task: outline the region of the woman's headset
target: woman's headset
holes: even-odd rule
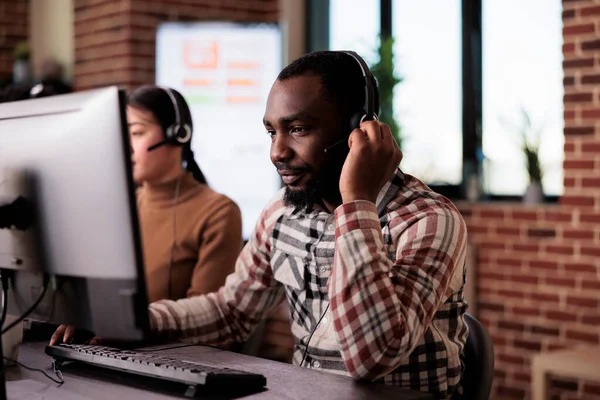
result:
[[[160,87],[169,97],[173,105],[175,113],[175,123],[165,128],[165,138],[164,140],[149,147],[148,152],[167,144],[174,145],[183,146],[189,143],[192,137],[192,126],[191,122],[183,122],[182,119],[181,105],[172,90],[166,87]]]

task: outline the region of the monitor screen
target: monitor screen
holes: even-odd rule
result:
[[[269,158],[270,141],[262,123],[267,98],[270,88],[282,67],[282,40],[280,28],[274,24],[255,24],[199,22],[195,23],[164,23],[159,26],[156,43],[156,84],[176,88],[186,99],[191,109],[194,125],[194,134],[192,145],[196,160],[213,189],[228,196],[236,202],[242,211],[244,239],[248,239],[263,208],[281,187],[281,181]]]

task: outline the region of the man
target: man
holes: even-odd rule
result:
[[[401,153],[387,126],[376,121],[364,122],[350,134],[350,119],[365,103],[365,81],[358,63],[347,54],[339,52],[315,52],[297,59],[280,73],[269,94],[263,123],[272,141],[270,156],[286,187],[262,212],[252,237],[239,256],[235,271],[217,293],[178,301],[160,301],[150,305],[151,326],[155,331],[173,338],[215,345],[224,345],[245,340],[259,321],[285,297],[288,301],[295,344],[294,364],[349,375],[358,380],[372,380],[430,392],[447,399],[455,390],[461,377],[460,355],[467,336],[467,329],[462,317],[467,307],[463,297],[466,227],[459,213],[449,200],[433,192],[422,183],[398,169]],[[63,334],[64,329],[56,332],[54,342]]]

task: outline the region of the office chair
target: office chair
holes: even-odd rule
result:
[[[464,350],[464,361],[465,367],[461,381],[461,385],[463,389],[463,395],[455,394],[452,400],[488,400],[490,395],[494,371],[494,350],[491,338],[486,328],[474,317],[467,313],[464,318],[469,330],[468,336]]]

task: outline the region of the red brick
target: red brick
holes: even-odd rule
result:
[[[585,272],[596,273],[598,268],[594,265],[590,263],[581,263],[569,262],[564,265],[564,269],[568,272]]]
[[[506,373],[505,371],[496,369],[495,371],[494,369],[494,377],[497,381],[499,379],[504,379],[506,377]]]
[[[568,76],[570,77],[564,77],[563,80],[563,86],[565,87],[574,86],[576,82],[576,78],[572,76]],[[566,45],[563,45],[563,53],[565,48],[564,46]],[[573,46],[573,51],[574,49],[574,44]]]
[[[510,267],[521,267],[524,263],[521,259],[517,258],[498,258],[497,263],[501,268]]]
[[[595,74],[591,75],[583,75],[581,79],[582,84],[595,84],[600,83],[600,75],[598,74]]]
[[[504,304],[503,304],[482,301],[480,302],[479,303],[479,309],[489,311],[500,312],[504,312],[505,307]]]
[[[531,327],[531,332],[535,334],[558,337],[560,333],[560,329],[552,327],[547,327],[535,325]]]
[[[532,253],[538,253],[540,250],[540,246],[537,244],[521,244],[515,243],[512,248],[516,251]],[[531,236],[530,232],[527,233]]]
[[[523,332],[525,329],[524,325],[521,323],[516,322],[508,320],[503,320],[498,322],[498,328],[502,330],[507,330],[512,331]]]
[[[539,308],[524,307],[520,307],[516,306],[512,308],[513,315],[514,314],[518,316],[538,316],[541,314]]]
[[[577,321],[577,316],[572,313],[560,311],[549,310],[545,312],[548,319],[561,322],[573,322]]]
[[[558,269],[558,265],[557,263],[553,261],[534,260],[529,262],[529,264],[530,268],[535,269],[549,270],[553,271]]]
[[[564,187],[568,189],[577,187],[577,188],[581,187],[581,184],[574,178],[564,178],[563,183],[564,183]]]
[[[575,296],[570,295],[568,296],[567,297],[567,304],[570,305],[580,307],[597,309],[599,304],[598,299],[594,297],[594,298]]]
[[[567,26],[563,27],[563,36],[567,36],[585,34],[592,33],[596,30],[594,24],[588,23],[584,24],[582,24]]]
[[[513,275],[509,276],[508,280],[513,282],[520,283],[537,285],[539,282],[539,278],[535,276],[526,275],[522,275],[516,274],[517,275]]]
[[[565,160],[563,164],[564,169],[567,170],[593,170],[594,168],[594,160]]]
[[[576,112],[573,110],[564,110],[563,115],[564,119],[567,120],[574,120],[576,116]],[[574,151],[574,145],[571,143],[565,143],[565,150],[568,151]],[[571,146],[567,147],[569,145],[573,145],[571,149]],[[569,150],[566,149],[568,148]]]
[[[531,292],[531,297],[534,301],[552,303],[558,303],[560,299],[559,295],[554,293],[549,293],[533,292],[532,294]]]
[[[586,154],[590,153],[595,155],[596,154],[600,152],[600,143],[592,142],[583,142],[581,145],[581,151]]]
[[[548,211],[547,211],[543,213],[543,220],[547,221],[556,222],[569,222],[573,219],[571,213],[564,212]]]
[[[516,236],[520,235],[522,229],[518,228],[502,227],[497,227],[496,230],[498,235]]]
[[[560,198],[560,204],[567,206],[594,206],[595,199],[594,197],[586,196],[569,195],[565,195]]]
[[[582,246],[580,251],[582,255],[592,256],[596,257],[600,257],[600,247],[586,247]]]
[[[585,289],[595,290],[600,291],[600,281],[597,280],[583,279],[581,283],[582,288]]]
[[[491,230],[492,229],[488,226],[482,226],[469,224],[467,229],[469,234],[475,234],[473,233],[482,234],[488,234]]]
[[[567,329],[566,334],[567,339],[569,339],[581,341],[589,343],[596,344],[600,342],[598,332],[594,333],[578,331],[574,330],[568,330]]]
[[[498,242],[483,242],[479,244],[479,248],[485,250],[502,250],[506,247],[504,243]]]
[[[586,188],[600,188],[600,178],[582,178],[582,186]]]
[[[567,70],[569,69],[573,69],[590,67],[594,67],[595,63],[595,62],[594,58],[584,57],[586,58],[581,58],[565,60],[563,62],[563,69]]]
[[[550,382],[550,386],[553,388],[559,389],[567,391],[578,391],[578,382],[573,380],[568,380],[555,378],[551,378]]]
[[[575,18],[576,14],[576,11],[572,9],[570,10],[563,10],[562,13],[562,17],[563,21],[569,20]]]
[[[522,299],[526,296],[523,292],[519,291],[504,289],[498,289],[498,294],[503,297],[510,298]]]
[[[573,247],[574,246],[565,246],[553,245],[549,245],[546,247],[546,251],[551,254],[569,255],[573,255],[575,251]]]
[[[590,41],[586,41],[581,44],[581,49],[585,51],[586,50],[596,50],[600,49],[600,40],[588,40]]]
[[[519,382],[530,382],[531,378],[531,377],[530,373],[522,372],[516,372],[514,373],[513,374],[513,379]]]
[[[535,221],[539,218],[537,212],[531,211],[518,211],[514,210],[511,214],[513,219],[527,221]]]
[[[564,132],[565,136],[580,136],[593,135],[595,132],[595,128],[592,126],[583,126],[581,127],[565,127]],[[579,102],[578,99],[577,102]]]
[[[553,343],[549,343],[547,346],[547,350],[551,351],[555,351],[562,350],[567,349],[565,348],[569,347],[563,344]]]
[[[521,365],[525,364],[525,359],[523,356],[504,354],[498,354],[498,357],[497,355],[498,360],[504,363],[516,365]]]
[[[505,218],[505,214],[503,210],[490,210],[484,209],[479,211],[481,218],[486,219],[503,219]]]
[[[589,7],[583,7],[579,9],[579,12],[581,16],[585,16],[600,15],[600,6],[593,6]]]
[[[554,277],[547,277],[543,280],[546,284],[551,285],[567,287],[574,289],[575,289],[576,285],[576,281],[575,278],[569,277],[570,278]]]
[[[525,390],[518,388],[515,387],[511,385],[509,386],[501,384],[502,385],[498,385],[497,390],[496,389],[498,397],[503,397],[513,399],[524,399],[526,394]]]
[[[581,321],[583,324],[587,324],[596,327],[600,324],[600,314],[586,314],[581,316]]]
[[[518,339],[514,341],[514,345],[516,348],[523,349],[538,351],[540,351],[542,347],[540,342],[538,341],[524,340],[520,340]]]
[[[562,47],[562,50],[563,54],[567,54],[574,53],[576,48],[575,43],[564,43]],[[567,79],[566,77],[565,79]]]
[[[567,239],[590,239],[590,240],[594,239],[594,232],[589,230],[579,229],[565,229],[563,232],[563,237]]]
[[[600,383],[585,382],[583,386],[583,392],[587,394],[600,395]],[[600,10],[600,7],[596,7],[599,8]]]
[[[485,272],[479,271],[478,273],[478,277],[481,281],[482,279],[499,280],[497,281],[505,280],[506,278],[503,274],[495,272]]]

